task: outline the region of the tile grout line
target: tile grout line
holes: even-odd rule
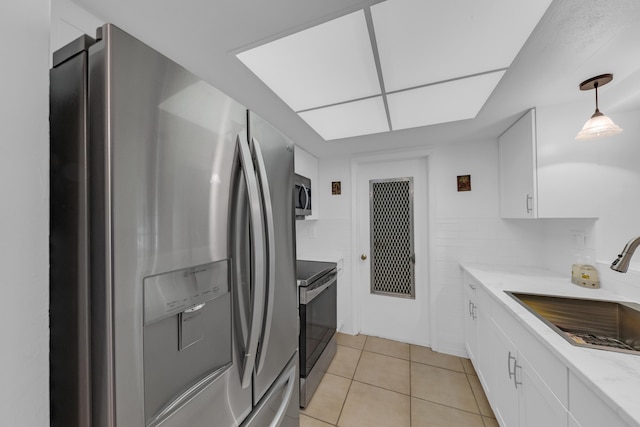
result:
[[[310,415],[306,414],[302,414],[300,415],[304,415],[304,416],[318,421],[323,423],[331,425],[333,427],[337,426],[334,424],[330,424],[326,421]]]
[[[414,397],[417,399],[426,402],[441,406],[470,414],[474,415],[478,415],[478,416],[487,418],[491,418],[493,417],[485,416],[481,414],[467,410],[457,407],[449,405],[439,402],[422,398],[418,397]]]
[[[355,374],[356,372],[364,351],[364,347],[368,338],[368,336],[366,336],[365,341],[363,344],[363,348],[361,349],[360,350],[360,354],[358,358],[358,360],[356,364],[356,367],[350,380],[349,387],[346,394],[339,413],[338,418],[335,425],[337,427],[339,423],[343,411],[352,386],[354,381]]]
[[[412,384],[412,374],[413,368],[412,370],[413,365],[412,356],[412,347],[410,343],[409,348],[409,427],[412,427],[412,403],[413,399]]]
[[[446,370],[451,372],[460,373],[467,375],[468,374],[464,371],[464,367],[462,371],[457,370],[444,367],[441,366],[428,363],[421,362],[411,360],[413,361],[410,362],[432,367]]]
[[[377,385],[368,383],[363,381],[353,379],[352,382],[357,382],[361,384],[376,388],[386,391],[398,394],[399,395],[404,396],[411,397],[411,394],[407,394],[391,389]]]
[[[476,394],[469,378],[469,374],[465,373],[465,377],[470,388],[475,401],[478,412],[481,418],[481,420],[484,426],[484,420],[482,420],[482,415],[479,403]]]

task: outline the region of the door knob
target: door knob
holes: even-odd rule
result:
[[[361,260],[365,260],[367,259],[367,255],[366,254],[362,254],[361,256]]]

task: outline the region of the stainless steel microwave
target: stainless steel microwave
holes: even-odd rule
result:
[[[296,174],[295,173],[294,181],[295,189],[294,187],[295,210],[295,214],[297,218],[308,216],[312,214],[311,182],[309,178]]]

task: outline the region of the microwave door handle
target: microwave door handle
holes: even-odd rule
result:
[[[266,312],[264,320],[262,337],[259,354],[257,356],[256,373],[260,374],[265,362],[272,324],[275,286],[275,230],[272,205],[265,164],[259,142],[253,137],[251,146],[257,168],[258,182],[261,191],[264,210],[264,217],[266,225],[266,239],[267,257],[268,263],[267,267],[266,296]]]
[[[241,379],[243,389],[250,386],[262,326],[264,303],[265,283],[264,234],[264,228],[260,198],[256,176],[246,136],[239,134],[237,138],[237,145],[243,173],[247,187],[248,193],[250,226],[252,230],[251,261],[251,287],[252,291],[251,302],[251,317],[248,344],[244,354],[244,364]]]
[[[300,207],[300,209],[304,209],[306,208],[307,198],[306,193],[306,189],[303,184],[299,184],[298,187],[298,193],[297,195],[298,199],[298,203]],[[304,195],[305,197],[305,201],[303,202],[302,196]]]
[[[309,190],[305,187],[307,186],[302,185],[303,190],[305,195],[305,200],[304,209],[307,210],[309,209],[310,199],[309,194]]]

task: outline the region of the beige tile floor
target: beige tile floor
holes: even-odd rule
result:
[[[301,413],[301,427],[459,427],[493,427],[498,426],[470,360],[434,352],[429,348],[363,335],[353,336],[339,333],[337,337],[338,347],[336,355],[310,403]]]

